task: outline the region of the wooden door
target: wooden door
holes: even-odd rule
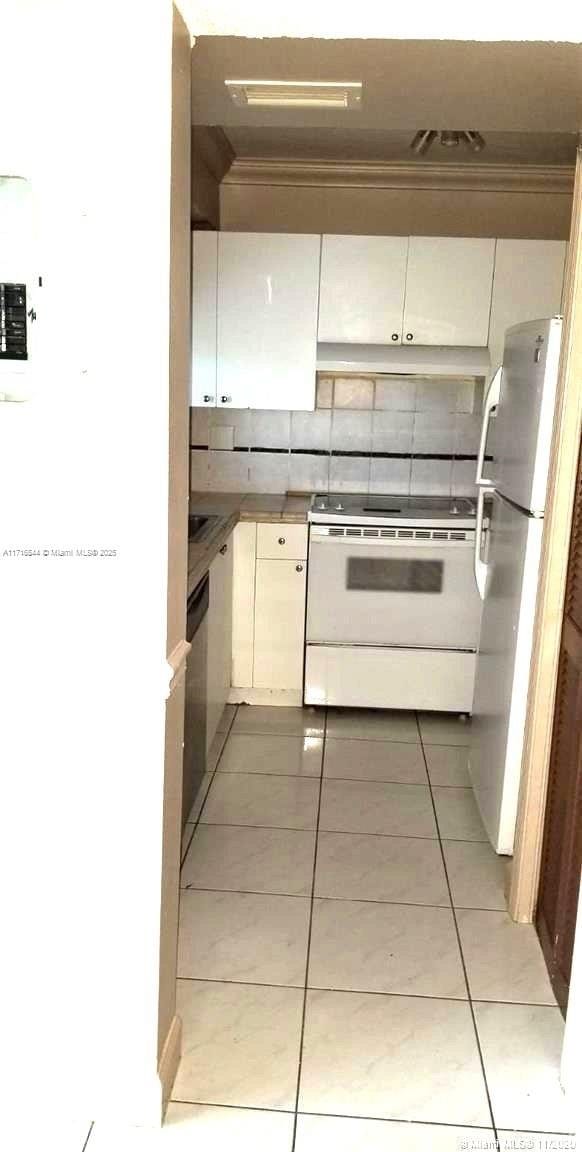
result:
[[[564,1013],[567,1005],[582,862],[582,454],[579,465],[567,578],[564,619],[561,644],[550,765],[536,925],[557,1000]]]

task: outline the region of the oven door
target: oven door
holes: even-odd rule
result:
[[[465,650],[475,650],[478,644],[481,604],[473,577],[474,530],[356,529],[311,525],[307,620],[307,644],[417,647]]]

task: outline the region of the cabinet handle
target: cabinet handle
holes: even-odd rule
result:
[[[407,333],[406,336],[406,340],[408,341],[412,341],[413,339],[413,334],[411,333]]]
[[[397,333],[393,333],[391,337],[391,338],[393,342],[397,342],[399,339],[399,334]]]
[[[285,545],[286,541],[287,540],[283,537],[279,537],[278,542],[281,546]]]
[[[221,402],[224,404],[232,402],[232,397],[227,395],[222,395],[221,398]]]
[[[209,403],[214,402],[215,397],[210,395],[204,395],[203,399],[205,403]]]
[[[220,553],[221,555],[225,555],[227,553],[228,549],[228,545],[224,544],[220,549]]]
[[[303,571],[303,565],[301,564],[297,564],[296,567],[296,571],[299,573]]]

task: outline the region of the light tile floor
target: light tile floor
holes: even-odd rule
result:
[[[515,925],[505,912],[505,866],[490,848],[470,788],[466,764],[470,725],[452,717],[343,710],[242,707],[227,710],[214,770],[205,779],[184,834],[178,972],[178,1009],[183,1021],[183,1055],[163,1131],[150,1139],[152,1149],[259,1152],[459,1152],[463,1149],[575,1149],[558,1077],[563,1022],[552,993],[533,927]],[[87,1152],[108,1152],[119,1147],[96,1125]],[[133,1136],[123,1141],[124,1150],[145,1147]]]

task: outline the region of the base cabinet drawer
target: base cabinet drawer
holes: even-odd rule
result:
[[[306,564],[300,560],[275,560],[257,558],[256,570],[253,686],[258,688],[301,690],[303,678],[306,578]]]
[[[283,560],[288,559],[303,560],[307,559],[308,530],[306,525],[278,522],[280,523],[261,523],[257,525],[257,558]]]

